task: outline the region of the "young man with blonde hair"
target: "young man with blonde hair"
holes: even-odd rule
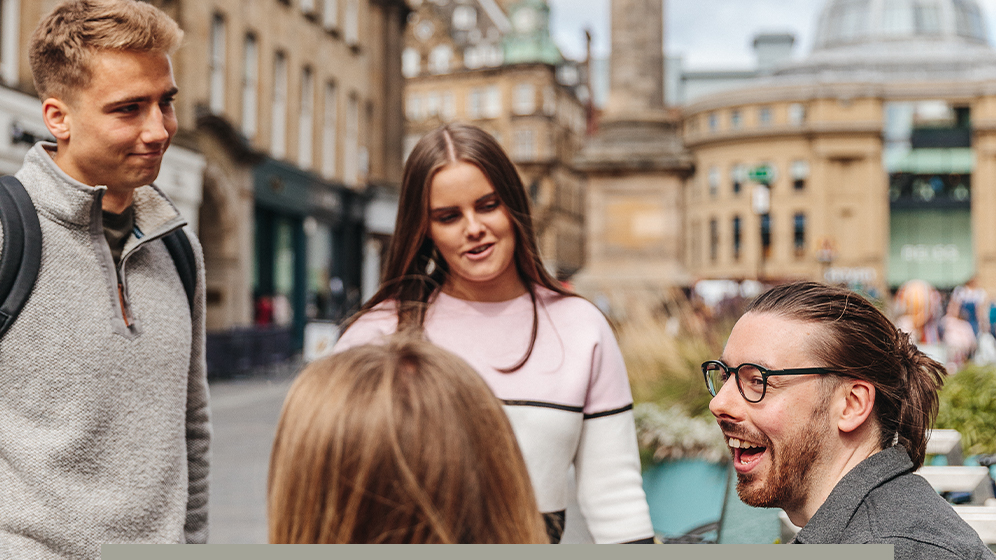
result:
[[[170,58],[183,37],[176,22],[151,5],[133,0],[66,0],[43,19],[31,37],[30,62],[46,125],[56,142],[33,145],[16,175],[36,209],[42,237],[41,265],[29,299],[0,343],[0,558],[99,558],[101,543],[197,543],[206,541],[209,425],[204,353],[204,275],[201,247],[188,230],[196,283],[191,291],[162,240],[187,224],[170,200],[153,184],[177,124],[172,102],[177,93]]]

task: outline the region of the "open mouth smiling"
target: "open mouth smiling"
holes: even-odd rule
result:
[[[478,255],[484,252],[493,246],[493,243],[488,243],[477,246],[470,250],[465,253],[473,255]]]
[[[754,467],[768,449],[765,446],[744,440],[728,437],[727,443],[733,453],[735,466],[737,466],[737,470],[740,471],[742,467],[746,467],[745,471]]]

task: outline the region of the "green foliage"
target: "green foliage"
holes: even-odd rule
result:
[[[969,365],[948,379],[940,393],[940,404],[936,427],[957,430],[962,436],[962,447],[966,455],[996,453],[996,367]]]

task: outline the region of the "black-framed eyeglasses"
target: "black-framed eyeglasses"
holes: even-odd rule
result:
[[[712,396],[716,396],[731,374],[735,376],[738,389],[744,399],[751,403],[758,403],[765,397],[768,377],[779,375],[790,375],[837,374],[834,370],[819,367],[778,370],[770,370],[759,365],[750,363],[744,363],[736,367],[731,367],[718,360],[705,361],[701,366],[707,387]]]

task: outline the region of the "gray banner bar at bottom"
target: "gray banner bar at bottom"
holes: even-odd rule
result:
[[[511,553],[519,560],[727,560],[734,558],[741,560],[890,560],[894,558],[893,545],[875,544],[871,545],[669,545],[665,548],[650,546],[596,546],[576,545],[562,546],[540,545],[425,545],[421,546],[409,545],[103,545],[100,550],[102,560],[362,560],[464,560],[470,555],[476,560],[509,560]]]

